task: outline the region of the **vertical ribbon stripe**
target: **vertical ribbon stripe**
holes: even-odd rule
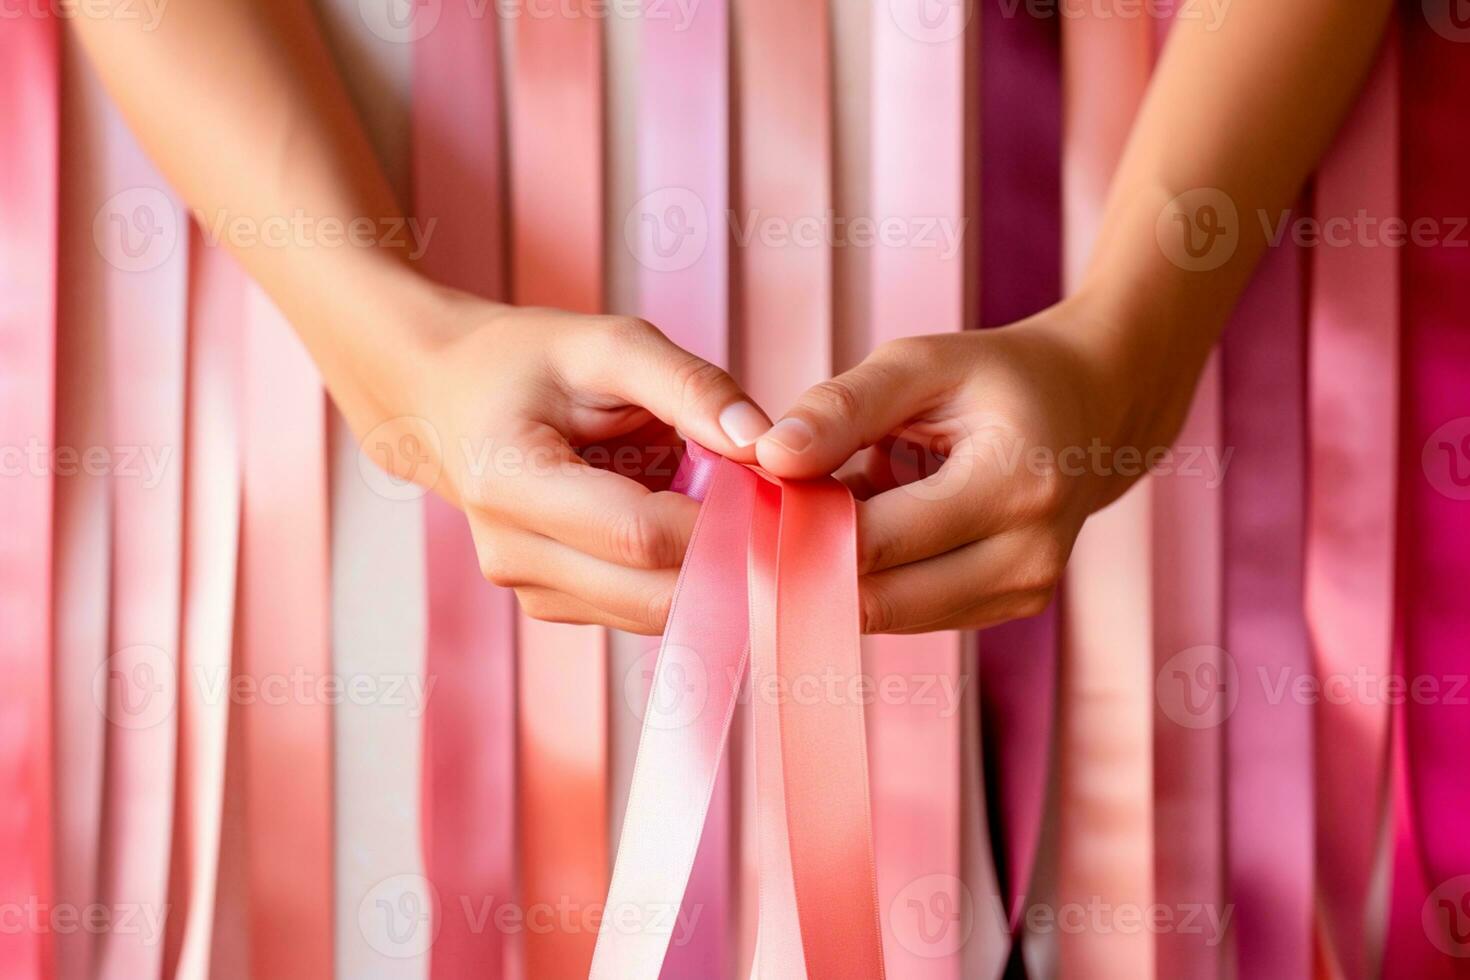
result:
[[[241,358],[248,279],[222,247],[205,245],[196,231],[191,240],[187,428],[184,512],[184,615],[181,641],[178,785],[166,972],[186,980],[206,980],[214,934],[230,699],[209,696],[230,682],[234,642],[236,582],[240,519],[240,428]]]
[[[97,683],[108,719],[100,900],[115,907],[132,905],[161,923],[167,906],[174,801],[180,618],[181,614],[188,249],[188,220],[114,108],[106,114],[101,165],[108,197],[92,226],[109,268],[105,307],[108,375],[107,436],[115,453],[138,452],[157,461],[157,469],[135,472],[119,467],[113,471],[111,618],[107,668]],[[97,965],[100,977],[131,978],[160,972],[164,936],[118,929],[99,936]]]
[[[590,0],[583,0],[571,10],[517,19],[511,93],[512,291],[516,303],[553,306],[585,313],[597,312],[602,307],[602,174],[601,21]],[[580,912],[603,900],[608,883],[606,632],[600,629],[540,623],[523,616],[520,620],[519,703],[519,801],[523,903],[526,910],[569,904]],[[586,929],[533,932],[526,936],[526,971],[532,977],[559,980],[587,974],[597,936]]]
[[[242,675],[257,687],[295,676],[324,677],[332,670],[329,636],[330,583],[327,499],[326,402],[317,369],[283,317],[257,287],[248,292],[245,336],[243,507],[240,602]],[[259,977],[331,977],[334,966],[333,778],[330,706],[319,700],[254,698],[240,706],[244,725],[250,949],[251,967]]]
[[[53,975],[51,930],[28,924],[49,912],[52,890],[51,736],[52,590],[52,481],[48,462],[54,453],[60,73],[58,26],[49,15],[25,15],[9,22],[0,38],[0,127],[12,137],[0,152],[0,395],[0,446],[39,446],[45,455],[25,472],[0,479],[0,513],[5,514],[6,530],[0,537],[0,667],[5,679],[0,709],[0,902],[25,924],[0,933],[0,974],[22,980]]]
[[[1368,899],[1386,805],[1390,710],[1382,687],[1391,671],[1396,503],[1394,467],[1384,465],[1398,456],[1398,251],[1369,242],[1323,244],[1313,251],[1308,368],[1309,436],[1305,603],[1317,676],[1324,692],[1347,690],[1349,697],[1325,696],[1315,705],[1316,765],[1316,888],[1333,958],[1346,980],[1359,980],[1373,974],[1365,925]],[[1320,222],[1351,221],[1360,210],[1379,222],[1397,215],[1397,44],[1390,36],[1364,93],[1317,173],[1314,206]]]
[[[885,953],[895,975],[916,978],[958,977],[963,928],[960,853],[960,704],[876,701],[868,712],[880,902],[885,915]],[[915,228],[920,220],[936,220],[953,229],[964,229],[965,205],[965,5],[952,5],[938,27],[925,18],[924,0],[904,0],[879,11],[872,22],[872,207],[876,221]],[[948,254],[916,240],[874,247],[871,266],[873,343],[879,343],[905,334],[961,330],[964,322],[965,270],[963,248]],[[906,688],[918,691],[922,677],[941,690],[960,692],[960,635],[947,632],[905,636],[873,636],[866,641],[875,684],[893,675],[911,679]]]
[[[730,366],[728,278],[729,142],[728,8],[725,0],[709,0],[691,8],[685,21],[667,4],[646,0],[641,23],[641,57],[638,84],[638,202],[629,216],[637,248],[639,311],[677,344],[722,367]],[[716,784],[686,899],[688,907],[702,909],[693,934],[671,948],[663,975],[669,979],[715,980],[727,971],[730,879],[730,783],[727,777]]]
[[[425,498],[429,607],[426,675],[436,681],[425,715],[423,832],[426,865],[442,912],[430,959],[432,976],[442,980],[474,975],[498,978],[506,975],[506,941],[501,929],[476,929],[460,903],[508,902],[514,895],[515,821],[515,607],[513,594],[483,580],[465,515],[435,495]],[[438,9],[438,21],[416,41],[413,60],[412,173],[414,212],[421,220],[438,222],[422,267],[437,280],[488,298],[503,298],[506,289],[503,145],[501,133],[499,24],[495,16],[472,18],[467,5],[449,4]],[[428,17],[432,7],[418,7],[418,17]]]
[[[1098,897],[1111,908],[1150,906],[1153,894],[1152,655],[1150,536],[1152,486],[1147,478],[1109,508],[1093,516],[1077,538],[1064,586],[1058,753],[1060,765],[1059,909]],[[1151,27],[1146,18],[1119,19],[1088,13],[1063,22],[1065,278],[1069,285],[1079,281],[1099,228],[1105,196],[1147,81],[1152,55]],[[1101,926],[1060,935],[1060,969],[1064,975],[1152,977],[1156,966],[1151,935]]]
[[[1405,707],[1406,747],[1417,837],[1429,886],[1436,891],[1437,918],[1458,959],[1458,976],[1470,976],[1470,780],[1466,779],[1465,746],[1470,743],[1470,709],[1449,694],[1470,671],[1470,606],[1463,587],[1470,575],[1470,346],[1465,314],[1470,296],[1470,256],[1465,248],[1451,246],[1448,236],[1470,216],[1470,187],[1460,162],[1470,148],[1470,131],[1447,121],[1470,80],[1470,63],[1463,43],[1467,29],[1461,7],[1446,0],[1431,0],[1411,10],[1404,29],[1401,168],[1403,212],[1411,228],[1440,228],[1443,236],[1433,244],[1411,240],[1403,252],[1401,306],[1403,338],[1402,559],[1405,669],[1409,683],[1433,694],[1410,698]]]
[[[1312,829],[1311,706],[1292,694],[1294,680],[1310,672],[1302,600],[1304,424],[1301,256],[1295,245],[1284,243],[1269,251],[1227,330],[1223,347],[1224,442],[1235,449],[1225,496],[1225,647],[1229,656],[1224,683],[1238,688],[1238,699],[1226,722],[1228,902],[1233,903],[1236,950],[1241,974],[1307,976],[1312,968]]]
[[[1033,16],[1024,5],[1012,15],[996,0],[979,4],[981,14],[980,315],[982,327],[1002,326],[1038,312],[1061,298],[1061,80],[1059,18]],[[1057,605],[1038,616],[985,630],[980,637],[981,720],[986,772],[995,796],[992,807],[998,816],[998,866],[1013,930],[1018,926],[1036,862],[1051,762],[1057,663]]]

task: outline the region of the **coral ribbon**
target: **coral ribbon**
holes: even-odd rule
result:
[[[513,593],[484,582],[464,515],[436,495],[425,498],[428,593],[428,643],[426,675],[436,680],[425,717],[422,830],[428,875],[438,895],[441,916],[430,955],[432,977],[506,976],[506,938],[501,928],[478,928],[465,910],[492,901],[506,902],[514,894],[515,744],[515,607]],[[434,279],[488,298],[503,298],[506,289],[498,18],[472,16],[468,5],[419,6],[418,15],[439,18],[415,44],[412,125],[413,208],[420,220],[438,222],[422,266]]]
[[[692,7],[686,21],[675,17],[667,5],[647,0],[640,26],[641,49],[638,82],[637,202],[624,229],[637,258],[639,311],[681,346],[722,367],[729,364],[728,240],[725,217],[729,206],[729,138],[728,11],[725,0],[711,0]],[[662,974],[666,979],[716,980],[729,970],[730,836],[730,780],[717,780],[687,895],[689,905],[702,911],[691,936],[671,949]]]
[[[876,698],[868,715],[873,772],[874,826],[881,907],[885,910],[885,952],[897,976],[920,978],[959,977],[959,951],[966,940],[960,848],[960,703],[914,697],[901,701]],[[901,0],[872,20],[872,208],[877,221],[912,220],[922,215],[954,230],[965,227],[965,42],[963,5],[953,6],[937,28],[929,28],[926,0]],[[964,324],[965,272],[963,249],[944,250],[918,241],[876,246],[871,261],[873,343],[913,333],[962,330]],[[904,678],[906,690],[919,691],[924,683],[959,694],[961,635],[953,632],[866,638],[867,665],[879,690],[893,678]]]
[[[1398,251],[1373,242],[1335,243],[1313,250],[1308,364],[1309,436],[1305,604],[1318,678],[1326,695],[1315,704],[1316,770],[1316,884],[1330,952],[1341,976],[1353,980],[1372,976],[1367,905],[1387,798],[1390,703],[1384,686],[1391,669],[1396,498],[1394,470],[1384,462],[1395,458],[1398,442]],[[1353,220],[1360,211],[1380,221],[1398,214],[1397,42],[1391,34],[1366,89],[1319,170],[1315,184],[1315,212],[1321,222]]]
[[[109,109],[104,122],[101,169],[108,198],[93,227],[109,269],[105,315],[108,350],[107,432],[118,466],[112,472],[112,553],[111,616],[106,679],[96,685],[107,716],[104,816],[101,843],[101,901],[114,907],[133,905],[160,923],[167,907],[175,781],[176,719],[181,609],[188,249],[188,224],[181,209],[115,109]],[[100,976],[126,978],[159,973],[165,937],[150,930],[117,930],[99,936],[97,966]],[[157,469],[125,470],[121,462],[131,450],[154,460]]]
[[[678,918],[743,677],[747,651],[753,665],[761,882],[761,916],[757,971],[761,977],[883,977],[883,966],[867,790],[867,766],[861,698],[850,696],[860,672],[856,578],[855,516],[850,494],[837,482],[776,483],[691,445],[695,472],[685,481],[695,489],[708,485],[659,653],[613,879],[601,927],[591,976],[613,980],[657,977]],[[816,680],[839,697],[800,697]]]
[[[608,878],[607,803],[607,634],[600,628],[541,623],[523,616],[520,620],[519,699],[519,811],[522,899],[526,916],[552,916],[553,926],[528,932],[525,944],[527,976],[552,980],[583,976],[590,965],[596,934],[582,925],[606,891]],[[602,307],[602,88],[601,17],[595,0],[580,0],[554,11],[516,19],[511,91],[512,292],[514,302],[595,313]],[[554,911],[569,906],[572,917]]]
[[[7,526],[0,542],[0,667],[5,679],[0,699],[0,876],[0,900],[10,920],[0,935],[0,974],[20,980],[52,976],[52,942],[48,920],[52,890],[51,742],[52,544],[51,532],[56,336],[60,62],[57,23],[52,17],[31,15],[10,22],[0,38],[0,124],[12,137],[0,157],[0,208],[7,217],[0,229],[0,445],[13,452],[37,445],[45,455],[21,459],[22,471],[0,477],[0,508]]]
[[[1297,681],[1311,672],[1302,603],[1304,425],[1301,255],[1286,241],[1267,254],[1225,334],[1223,352],[1224,444],[1235,448],[1225,495],[1225,648],[1233,660],[1224,682],[1238,676],[1239,697],[1226,721],[1226,837],[1228,902],[1232,904],[1240,975],[1309,975],[1312,969],[1313,818],[1310,705],[1293,694]]]
[[[276,684],[294,677],[323,678],[332,670],[329,636],[330,583],[327,499],[326,402],[317,369],[284,318],[256,286],[248,290],[244,348],[244,436],[240,603],[241,674],[253,685]],[[245,747],[250,953],[252,969],[258,976],[331,977],[334,963],[333,778],[330,705],[321,699],[251,699],[241,705]]]

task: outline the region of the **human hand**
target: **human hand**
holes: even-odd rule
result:
[[[731,459],[754,462],[753,442],[770,423],[725,372],[683,350],[643,320],[490,304],[461,294],[446,294],[445,313],[424,333],[429,340],[414,352],[393,351],[390,363],[376,365],[377,386],[391,394],[348,414],[359,434],[369,428],[374,460],[401,477],[429,485],[467,513],[484,577],[515,592],[527,615],[548,621],[597,624],[649,634],[661,632],[699,505],[666,488],[677,464],[683,433]],[[367,401],[338,395],[339,402],[349,406]]]
[[[803,478],[836,471],[857,495],[863,631],[902,633],[981,627],[1043,611],[1053,593],[1085,517],[1120,495],[1139,474],[1112,459],[1120,448],[1169,444],[1189,395],[1162,397],[1145,409],[1136,392],[1151,385],[1075,339],[1101,333],[1078,321],[1093,314],[1075,305],[1057,307],[1005,328],[911,338],[883,345],[855,369],[812,387],[756,446],[760,463],[777,476]]]

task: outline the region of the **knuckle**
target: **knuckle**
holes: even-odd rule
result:
[[[1070,478],[1053,465],[1038,470],[1032,479],[1025,481],[1028,486],[1022,497],[1020,505],[1024,516],[1032,520],[1050,518],[1061,512],[1065,506],[1070,482]]]
[[[637,343],[643,341],[652,333],[656,332],[655,328],[647,321],[638,317],[622,315],[612,315],[600,318],[600,326],[605,337],[612,345],[624,345]]]
[[[665,526],[641,508],[635,508],[617,516],[610,524],[608,550],[614,561],[628,567],[652,569],[673,565],[675,545],[671,534]]]
[[[680,396],[680,404],[687,411],[692,411],[709,402],[722,393],[726,385],[727,374],[716,365],[690,354],[678,363],[674,370]]]
[[[863,401],[860,393],[852,382],[846,378],[838,377],[821,382],[808,390],[807,402],[821,414],[839,418],[848,419],[857,416],[862,407]]]
[[[513,588],[520,583],[517,575],[506,555],[500,549],[483,547],[479,551],[479,563],[482,577],[493,585],[503,588]]]
[[[1060,582],[1064,572],[1068,555],[1065,546],[1051,534],[1046,534],[1032,547],[1021,567],[1019,591],[1050,593]]]
[[[871,634],[888,632],[893,629],[897,621],[896,609],[892,598],[881,586],[869,581],[860,591],[860,603],[862,632]]]
[[[1047,609],[1051,602],[1054,594],[1054,587],[1032,591],[1024,594],[1017,603],[1015,609],[1015,618],[1029,618],[1039,615]]]

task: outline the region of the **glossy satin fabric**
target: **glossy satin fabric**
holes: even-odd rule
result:
[[[1151,479],[1145,478],[1119,500],[1087,521],[1074,548],[1061,595],[1062,649],[1058,710],[1059,799],[1058,910],[1083,906],[1095,895],[1113,909],[1149,907],[1153,900],[1152,741],[1153,660],[1151,592]],[[1064,278],[1070,286],[1079,280],[1099,227],[1105,195],[1148,78],[1152,55],[1151,26],[1146,18],[1120,19],[1088,13],[1063,22],[1063,182],[1065,227]],[[1062,975],[1152,977],[1156,966],[1152,936],[1103,923],[1078,930],[1064,930],[1058,938]]]
[[[1316,878],[1320,912],[1338,971],[1349,980],[1373,975],[1367,904],[1387,802],[1390,705],[1382,687],[1391,669],[1396,501],[1394,467],[1384,465],[1398,452],[1398,251],[1380,245],[1355,243],[1320,247],[1312,254],[1308,365],[1309,435],[1305,602],[1316,672],[1326,692],[1354,692],[1354,697],[1325,697],[1315,706]],[[1398,215],[1397,41],[1390,37],[1361,98],[1317,172],[1313,211],[1322,222],[1351,220],[1360,209],[1379,220]],[[1351,679],[1362,676],[1369,682],[1360,688]]]
[[[0,902],[12,911],[12,924],[0,936],[0,974],[20,980],[52,976],[52,929],[31,927],[26,911],[46,917],[52,898],[51,650],[52,636],[52,480],[48,466],[28,468],[0,479],[0,506],[8,526],[0,541],[0,661],[6,681],[0,703]],[[0,236],[0,446],[51,448],[55,437],[54,390],[55,383],[61,67],[57,21],[43,16],[10,21],[0,39],[0,126],[9,134],[26,134],[0,153],[0,209],[7,217]],[[22,916],[19,928],[13,922],[16,911]]]
[[[981,190],[979,263],[981,327],[1003,326],[1044,309],[1061,298],[1061,80],[1059,19],[1031,16],[1024,4],[1013,17],[999,1],[980,3]],[[981,722],[987,779],[994,794],[998,862],[1010,927],[1017,929],[1036,863],[1051,763],[1057,668],[1057,608],[1055,604],[1041,615],[991,628],[980,635],[978,680],[982,701]]]
[[[180,673],[188,682],[180,685],[178,783],[170,899],[173,905],[164,972],[188,980],[206,979],[214,935],[230,700],[217,694],[232,675],[235,626],[235,602],[240,520],[240,372],[247,278],[233,259],[219,247],[205,245],[196,232],[191,240],[189,296],[188,420],[184,509],[184,618],[182,623]]]
[[[1239,696],[1226,722],[1228,901],[1234,904],[1235,952],[1242,976],[1276,972],[1305,977],[1312,969],[1313,804],[1312,795],[1312,708],[1292,687],[1311,671],[1302,602],[1304,425],[1302,289],[1302,255],[1288,239],[1269,250],[1227,329],[1223,344],[1224,442],[1235,449],[1225,493],[1225,644],[1239,680]]]
[[[806,698],[799,694],[812,679],[835,677],[838,691],[848,691],[860,672],[854,514],[850,494],[834,481],[772,484],[746,469],[692,447],[702,467],[714,467],[677,590],[655,672],[618,860],[592,972],[597,978],[655,977],[671,935],[663,929],[619,927],[636,913],[677,908],[689,874],[749,652],[757,681],[752,691],[755,726],[762,904],[756,967],[761,977],[882,977],[883,968],[869,810],[863,707],[858,697]]]
[[[326,402],[317,370],[286,321],[257,287],[248,292],[244,348],[244,444],[240,606],[241,673],[258,685],[296,676],[319,678],[331,672],[329,534],[327,507]],[[251,699],[240,705],[245,741],[248,912],[251,967],[258,976],[331,976],[334,960],[332,712],[320,698]]]
[[[508,939],[500,928],[476,929],[461,903],[509,902],[515,888],[515,596],[484,581],[465,515],[432,494],[424,499],[427,542],[428,640],[426,675],[436,680],[425,718],[422,831],[428,876],[439,897],[439,924],[430,956],[432,977],[449,979],[472,975],[505,976]],[[422,268],[437,280],[491,299],[505,296],[505,229],[499,35],[497,18],[471,18],[465,5],[449,4],[441,8],[419,7],[420,18],[437,12],[435,26],[415,42],[413,65],[412,164],[413,211],[420,221],[438,221]]]
[[[117,466],[112,470],[111,612],[106,684],[93,685],[107,714],[104,812],[101,838],[100,901],[116,906],[135,905],[161,919],[167,903],[174,806],[177,706],[179,674],[183,522],[183,489],[187,323],[188,227],[183,211],[115,109],[107,113],[99,163],[108,199],[93,226],[108,269],[105,307],[108,388],[107,433]],[[163,937],[119,929],[99,935],[96,960],[99,976],[123,980],[160,971]],[[121,464],[130,446],[155,454],[158,470],[139,475]]]
[[[730,365],[728,232],[729,192],[729,12],[725,0],[707,0],[692,8],[686,23],[669,5],[647,0],[644,7],[637,89],[637,201],[627,219],[638,227],[619,229],[632,236],[638,270],[638,312],[684,348],[726,368]],[[718,779],[686,896],[690,905],[703,910],[690,938],[670,950],[663,977],[715,980],[730,968],[731,812],[730,780]]]
[[[585,0],[574,8],[516,19],[510,108],[512,215],[512,299],[519,304],[546,305],[590,313],[602,307],[601,96],[601,20]],[[543,623],[520,617],[518,802],[523,909],[570,903],[580,914],[602,900],[608,882],[607,801],[607,637],[603,629]],[[588,971],[596,935],[580,924],[580,915],[570,927],[528,932],[525,938],[527,976],[552,980],[581,976]]]
[[[1464,588],[1470,561],[1470,337],[1465,322],[1470,257],[1447,240],[1435,246],[1409,244],[1403,251],[1401,307],[1404,404],[1401,463],[1404,521],[1401,541],[1405,670],[1411,682],[1433,686],[1435,694],[1409,699],[1404,716],[1414,820],[1427,882],[1454,911],[1442,911],[1443,926],[1460,958],[1470,954],[1470,878],[1470,813],[1470,779],[1466,778],[1465,746],[1470,743],[1470,707],[1449,693],[1470,671],[1465,639],[1470,633],[1470,606]],[[1403,211],[1407,220],[1447,223],[1455,216],[1470,215],[1470,190],[1458,165],[1470,145],[1465,126],[1445,125],[1443,116],[1470,79],[1465,50],[1463,11],[1448,2],[1433,0],[1404,21],[1401,151]],[[1458,976],[1470,975],[1469,959],[1460,959]]]
[[[914,696],[901,699],[876,698],[867,715],[873,772],[874,833],[886,960],[896,976],[919,978],[959,977],[964,920],[954,913],[967,898],[960,872],[961,704]],[[963,6],[951,7],[939,26],[926,31],[925,0],[901,0],[873,20],[871,203],[874,219],[908,221],[924,215],[955,229],[965,228],[965,43]],[[954,331],[964,326],[965,270],[962,239],[951,253],[918,239],[911,227],[902,244],[877,244],[871,257],[872,339],[874,345],[909,334]],[[911,693],[927,683],[959,695],[961,635],[944,632],[909,636],[872,636],[865,641],[866,665],[877,686],[899,677]]]

